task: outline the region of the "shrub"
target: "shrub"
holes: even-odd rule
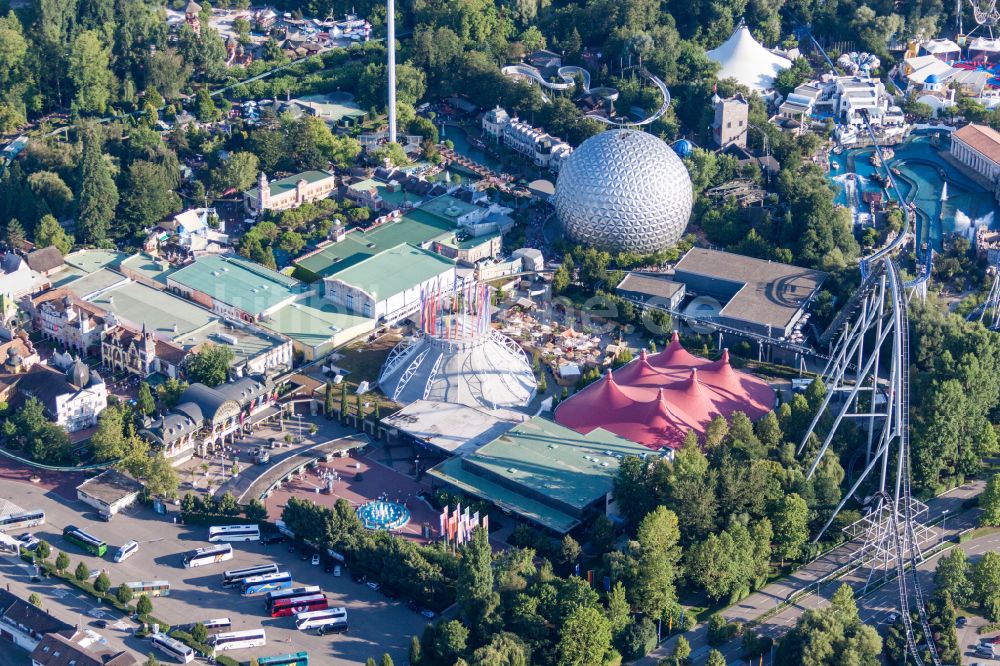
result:
[[[124,582],[116,589],[115,598],[121,604],[127,604],[133,599],[133,592]]]
[[[655,648],[657,636],[655,625],[646,617],[630,622],[623,632],[618,642],[618,646],[624,658],[631,660],[639,659],[647,654]]]
[[[708,634],[707,639],[709,644],[713,646],[721,645],[731,638],[738,630],[738,625],[734,624],[729,624],[718,612],[709,617],[707,630]]]
[[[95,591],[103,595],[103,594],[107,593],[111,586],[111,581],[106,573],[102,572],[95,580],[93,584]]]
[[[55,561],[55,566],[57,571],[61,572],[66,570],[70,564],[70,559],[67,553],[63,552],[60,552],[57,557]]]

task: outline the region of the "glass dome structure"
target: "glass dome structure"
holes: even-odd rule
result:
[[[651,253],[674,244],[683,236],[692,208],[692,185],[686,167],[674,151],[659,138],[635,129],[610,129],[586,140],[562,163],[556,186],[554,201],[556,213],[570,240],[612,252],[627,251],[641,253]]]

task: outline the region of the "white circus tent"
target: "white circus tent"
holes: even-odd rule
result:
[[[707,56],[710,60],[720,63],[721,67],[717,77],[721,80],[732,78],[752,89],[763,93],[772,89],[775,76],[783,70],[790,68],[792,63],[789,59],[773,53],[757,42],[746,25],[740,25],[725,42],[715,49],[708,51]]]

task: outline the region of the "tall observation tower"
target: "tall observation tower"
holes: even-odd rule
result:
[[[395,61],[395,39],[394,0],[387,0],[387,36],[388,58],[388,115],[389,133],[388,140],[393,143],[397,142],[396,111],[396,84]]]

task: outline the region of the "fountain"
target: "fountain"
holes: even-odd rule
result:
[[[366,503],[357,509],[357,516],[364,527],[370,530],[379,530],[390,531],[402,528],[410,521],[411,513],[402,503],[390,501],[383,496],[378,499]]]

